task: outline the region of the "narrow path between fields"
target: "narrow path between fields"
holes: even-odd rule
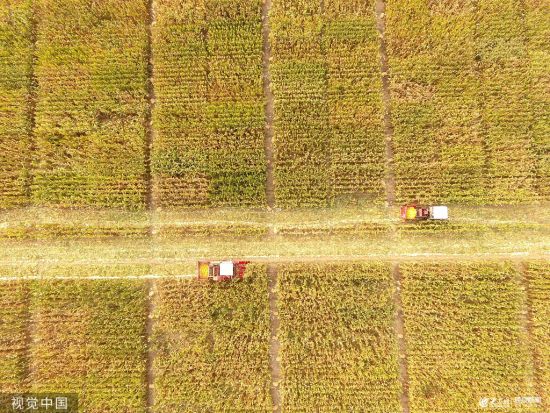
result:
[[[154,222],[155,201],[154,196],[152,166],[152,153],[154,141],[154,135],[153,116],[156,98],[154,82],[153,28],[155,21],[155,0],[148,0],[147,45],[146,53],[147,63],[147,91],[148,105],[145,118],[146,141],[145,144],[145,168],[146,190],[146,208],[149,212],[149,225],[148,234],[151,241],[151,257],[154,256],[154,244],[153,240],[155,235]],[[152,346],[155,283],[153,279],[149,278],[147,282],[147,300],[145,334],[146,357],[145,370],[145,400],[147,413],[152,413],[154,405],[154,370],[153,368],[155,355]]]
[[[272,209],[275,205],[274,159],[273,139],[274,135],[273,125],[274,121],[274,98],[271,87],[270,62],[271,58],[270,33],[269,15],[271,8],[271,0],[264,0],[262,7],[262,24],[263,46],[263,90],[266,101],[265,110],[266,123],[265,130],[265,140],[266,172],[266,199],[268,207]]]
[[[520,284],[525,291],[522,315],[522,327],[526,333],[529,347],[529,351],[531,354],[533,364],[532,365],[534,385],[536,393],[536,396],[542,397],[542,403],[546,410],[547,411],[550,406],[548,406],[548,401],[544,397],[543,378],[540,376],[543,369],[542,359],[539,350],[535,344],[533,315],[532,296],[532,289],[527,274],[527,264],[524,262],[517,262],[515,265],[517,270]]]
[[[280,327],[280,320],[278,314],[278,293],[277,288],[278,276],[277,267],[274,265],[268,265],[267,269],[268,279],[269,299],[270,323],[269,359],[270,363],[272,382],[270,390],[273,403],[273,412],[280,413],[282,410],[280,390],[280,383],[282,378],[280,362],[280,344],[278,334]]]
[[[400,400],[402,411],[404,413],[410,413],[409,398],[409,380],[408,371],[407,350],[405,334],[403,308],[401,295],[402,279],[398,263],[392,263],[392,272],[394,284],[394,289],[393,300],[395,312],[395,330],[397,339],[398,349],[399,378],[401,385],[401,391]]]
[[[154,86],[153,28],[155,23],[154,0],[148,0],[147,33],[147,44],[145,52],[145,57],[147,61],[146,74],[146,91],[148,103],[144,121],[145,133],[144,162],[145,161],[144,169],[145,179],[145,201],[147,210],[151,211],[154,210],[154,205],[152,167],[152,151],[154,140],[153,115],[156,97]]]
[[[383,112],[385,139],[385,151],[386,159],[385,176],[386,202],[390,207],[395,201],[395,183],[394,160],[394,156],[393,135],[394,131],[391,118],[391,107],[390,92],[389,69],[385,32],[385,13],[386,7],[385,0],[376,0],[376,24],[380,39],[380,60],[381,68],[382,90]]]
[[[28,205],[32,205],[32,189],[34,177],[33,172],[33,157],[37,150],[35,137],[36,117],[36,111],[38,87],[38,83],[35,71],[37,63],[37,37],[38,27],[37,14],[35,8],[34,1],[31,5],[30,32],[30,58],[28,62],[28,71],[27,98],[26,129],[28,140],[28,155],[25,160],[25,168],[26,174],[24,184],[25,197]]]

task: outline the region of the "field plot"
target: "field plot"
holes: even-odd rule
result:
[[[57,0],[37,0],[36,4],[37,12],[37,65],[35,69],[38,84],[35,135],[36,157],[32,195],[34,204],[73,207],[119,207],[137,209],[144,207],[145,191],[145,132],[144,123],[147,102],[145,98],[147,33],[146,29],[147,13],[144,0],[109,0],[97,2],[78,0],[68,2]]]
[[[394,313],[390,269],[388,264],[372,264],[318,265],[295,264],[279,268],[279,300],[281,355],[283,378],[281,386],[282,412],[312,411],[325,412],[347,411],[400,412],[397,352],[394,330]]]
[[[545,403],[546,410],[549,408],[550,384],[550,308],[549,304],[550,300],[550,262],[541,262],[531,262],[527,264],[526,275],[529,287],[529,300],[531,308],[533,342],[532,343],[535,353],[536,376],[539,381],[537,389],[539,395]]]
[[[18,392],[27,390],[28,354],[27,325],[29,317],[29,290],[27,281],[14,281],[12,282],[5,282],[0,284],[0,393]]]
[[[397,0],[388,3],[386,29],[391,80],[390,85],[396,184],[396,195],[398,202],[416,198],[422,201],[469,202],[482,202],[485,184],[484,170],[485,156],[477,94],[479,86],[479,75],[476,64],[476,17],[473,1],[465,1],[448,8],[436,2]]]
[[[266,162],[264,151],[265,116],[262,83],[262,55],[261,0],[226,2],[183,0],[160,0],[156,2],[156,21],[153,32],[154,76],[155,94],[153,168],[156,205],[164,207],[201,206],[256,206],[265,204]]]
[[[477,30],[477,45],[480,69],[480,90],[481,120],[483,125],[486,147],[489,202],[506,202],[523,203],[531,201],[537,197],[534,184],[537,171],[537,160],[533,135],[533,119],[531,111],[530,90],[528,43],[526,28],[524,2],[519,0],[486,0],[479,2]]]
[[[145,412],[145,345],[146,291],[142,282],[118,280],[114,281],[44,281],[33,284],[31,312],[32,310],[33,339],[30,370],[31,392],[73,392],[79,394],[79,407],[89,413],[122,412]]]
[[[29,172],[30,158],[31,130],[32,126],[28,113],[31,81],[32,59],[31,23],[32,17],[31,2],[27,0],[2,1],[0,5],[0,208],[7,208],[19,206],[28,203],[27,183]]]
[[[387,37],[391,79],[392,119],[394,127],[396,190],[398,200],[418,199],[427,202],[502,203],[525,203],[537,199],[534,184],[537,164],[530,125],[533,120],[530,113],[526,36],[522,16],[521,2],[515,0],[499,1],[489,0],[456,2],[451,6],[423,0],[407,1],[398,0],[387,4]]]
[[[270,23],[271,29],[272,63],[270,67],[275,110],[274,129],[276,204],[282,207],[330,205],[342,198],[359,197],[380,202],[383,198],[384,152],[384,135],[382,125],[381,83],[378,35],[376,29],[373,1],[362,3],[337,0],[323,2],[308,0],[296,4],[285,0],[273,0]]]
[[[402,276],[402,296],[407,346],[411,412],[419,413],[458,412],[478,412],[484,410],[479,406],[482,398],[512,399],[519,397],[535,395],[532,358],[527,341],[527,333],[522,321],[526,297],[519,280],[519,275],[512,264],[469,263],[413,264],[400,264]],[[522,411],[543,412],[540,408],[522,408]],[[499,411],[515,411],[517,407],[512,406]]]
[[[273,410],[269,390],[271,380],[268,355],[269,335],[269,313],[266,268],[256,265],[248,268],[245,281],[228,284],[218,284],[202,283],[195,280],[172,280],[162,281],[157,284],[154,317],[155,321],[154,340],[155,411],[169,412],[246,411],[269,412]]]

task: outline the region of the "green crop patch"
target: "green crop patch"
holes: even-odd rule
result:
[[[497,403],[503,411],[510,412],[517,410],[513,404],[516,397],[535,396],[535,389],[533,385],[532,359],[527,342],[528,338],[527,331],[522,320],[526,298],[521,286],[520,275],[511,263],[460,263],[420,264],[407,263],[399,266],[402,276],[402,296],[407,347],[410,401],[411,411],[419,413],[458,412],[480,412],[487,408],[484,403]],[[536,405],[526,409],[524,405],[521,411],[542,412]]]
[[[109,0],[98,2],[82,0],[68,2],[57,0],[37,0],[36,4],[37,36],[37,63],[35,71],[38,84],[35,133],[36,159],[33,170],[32,196],[34,204],[70,207],[121,207],[131,209],[143,209],[145,197],[145,154],[146,72],[147,17],[146,2],[139,0]]]
[[[398,376],[397,345],[393,328],[394,322],[393,292],[389,264],[306,265],[300,264],[283,266],[279,271],[279,301],[280,329],[279,334],[281,345],[280,355],[283,378],[281,385],[282,410],[288,412],[316,411],[321,412],[352,411],[391,412],[400,410],[399,397],[400,387]]]
[[[29,114],[29,103],[31,88],[32,50],[32,15],[31,2],[27,0],[2,1],[0,5],[0,208],[7,208],[21,206],[28,203],[27,187],[30,165],[31,130],[32,126]]]
[[[282,207],[311,206],[327,206],[360,198],[380,203],[383,198],[384,154],[384,137],[382,122],[381,84],[378,35],[376,31],[373,2],[360,3],[337,0],[323,2],[307,0],[298,3],[274,0],[271,13],[271,30],[272,62],[270,66],[275,111],[274,130],[276,204]]]
[[[156,202],[161,207],[210,206],[260,206],[265,204],[266,161],[264,151],[265,114],[262,87],[262,55],[261,2],[256,0],[231,2],[176,0],[156,1],[156,21],[153,28],[154,80],[156,98],[153,123],[155,130],[153,157],[154,190]]]
[[[113,281],[43,281],[33,284],[31,303],[33,329],[32,362],[29,369],[32,392],[78,393],[80,410],[92,413],[121,412],[145,412],[145,350],[146,290],[143,282],[117,280]]]
[[[244,280],[218,284],[191,280],[169,280],[158,282],[155,299],[154,324],[154,343],[155,411],[170,412],[244,411],[251,412],[272,412],[272,403],[269,392],[271,378],[269,368],[268,348],[269,342],[269,312],[266,270],[264,266],[255,265],[248,268]]]

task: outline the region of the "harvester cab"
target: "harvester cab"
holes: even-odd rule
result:
[[[427,206],[412,204],[408,204],[401,207],[401,216],[403,220],[408,221],[435,220],[448,220],[448,207],[440,205],[438,206]]]
[[[243,279],[248,261],[240,261],[234,260],[218,261],[202,260],[198,262],[197,271],[197,278],[200,280],[211,280],[216,282],[233,280],[238,279]]]

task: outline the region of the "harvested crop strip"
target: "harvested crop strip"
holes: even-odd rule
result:
[[[33,199],[36,204],[75,207],[87,206],[106,207],[143,208],[145,203],[144,159],[145,137],[144,123],[146,107],[146,57],[144,53],[147,40],[146,21],[146,2],[139,0],[70,1],[52,0],[37,0],[38,39],[36,76],[38,83],[38,97],[36,117],[36,131],[37,161],[33,189]]]
[[[191,280],[159,281],[155,308],[154,350],[156,354],[154,364],[155,388],[155,412],[216,412],[227,411],[272,412],[272,404],[269,391],[271,382],[268,352],[270,328],[266,270],[265,266],[255,265],[248,267],[244,280],[218,284]]]
[[[31,130],[32,120],[30,116],[31,101],[32,45],[31,2],[27,0],[0,1],[0,208],[6,208],[20,206],[28,202],[27,185],[30,164]]]
[[[279,298],[281,357],[283,376],[281,391],[283,404],[282,411],[289,412],[317,411],[322,412],[367,411],[372,413],[400,411],[399,396],[400,389],[398,372],[397,345],[393,328],[395,310],[392,303],[392,286],[389,264],[306,265],[294,264],[280,267],[279,272]]]
[[[379,43],[376,30],[373,1],[362,4],[340,0],[331,1],[305,0],[298,3],[281,0],[273,0],[271,19],[272,64],[270,65],[275,102],[274,137],[275,159],[276,203],[282,207],[305,206],[327,206],[344,198],[357,197],[380,201],[383,197],[384,151],[384,136],[382,122],[381,82],[378,53]]]
[[[28,365],[27,331],[28,313],[28,281],[0,282],[0,393],[15,392],[19,392],[24,391],[27,377]]]
[[[33,285],[32,302],[31,306],[36,335],[32,347],[31,390],[35,392],[55,392],[78,393],[79,407],[89,413],[126,412],[145,412],[145,343],[146,291],[142,282],[130,281],[41,281]]]
[[[266,161],[264,151],[264,136],[265,120],[262,78],[262,51],[261,0],[220,2],[185,0],[157,0],[156,5],[156,22],[153,32],[153,46],[155,61],[154,80],[156,99],[154,117],[155,133],[153,155],[154,192],[157,205],[165,207],[198,206],[256,206],[265,204]]]
[[[533,396],[536,390],[533,385],[531,353],[527,344],[527,331],[523,328],[521,320],[525,296],[514,265],[506,263],[459,263],[421,264],[405,263],[400,265],[402,276],[402,295],[407,345],[411,411],[420,413],[457,412],[479,412],[484,403],[490,404],[493,397],[499,403],[506,399],[513,403],[515,397]],[[540,412],[536,407],[525,411]]]

